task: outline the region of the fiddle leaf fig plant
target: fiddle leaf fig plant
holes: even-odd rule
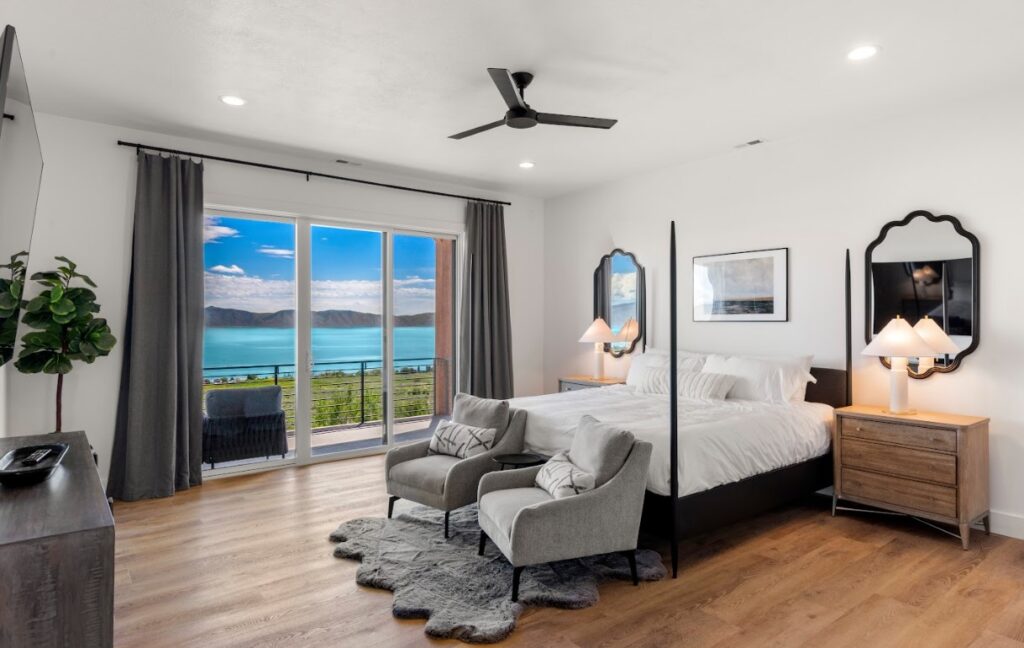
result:
[[[0,277],[0,367],[12,359],[16,343],[16,337],[19,315],[21,310],[25,303],[22,299],[25,279],[27,251],[22,251],[11,256],[8,264],[0,264],[0,270],[6,270],[10,277]]]
[[[96,285],[88,276],[77,272],[77,265],[66,257],[58,256],[56,260],[63,263],[56,270],[34,273],[30,279],[45,288],[41,293],[27,302],[22,322],[34,330],[22,336],[22,349],[15,364],[16,368],[23,373],[57,374],[56,409],[56,431],[62,431],[62,392],[64,375],[72,372],[75,360],[90,364],[100,357],[107,356],[117,343],[106,320],[95,316],[101,309],[92,290]],[[82,287],[76,283],[84,283],[87,287]]]

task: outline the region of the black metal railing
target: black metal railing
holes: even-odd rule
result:
[[[313,363],[311,375],[312,389],[311,425],[314,431],[345,426],[357,426],[380,423],[384,417],[382,360],[377,358],[358,360]],[[404,358],[395,360],[391,395],[396,420],[435,415],[435,400],[439,387],[438,381],[451,381],[450,359],[434,358]],[[282,387],[282,400],[290,431],[295,429],[295,364],[271,364],[210,367],[204,368],[204,392],[215,389],[278,385]]]

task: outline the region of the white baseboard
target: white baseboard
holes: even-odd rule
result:
[[[1013,513],[992,510],[990,514],[991,524],[991,532],[1020,539],[1024,539],[1024,515]]]

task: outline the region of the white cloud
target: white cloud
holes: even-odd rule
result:
[[[295,308],[295,281],[231,274],[221,274],[207,272],[205,276],[205,291],[206,305],[245,310],[253,312],[273,312]],[[382,291],[381,282],[369,280],[319,280],[312,283],[312,310],[349,310],[371,313],[381,313]],[[395,280],[395,313],[403,315],[434,311],[435,289],[435,280],[417,277]]]
[[[262,254],[272,257],[290,259],[294,258],[294,250],[274,247],[267,245],[262,245],[257,251]]]
[[[223,238],[232,238],[236,237],[240,234],[236,229],[219,224],[219,218],[212,216],[204,215],[204,228],[203,232],[204,238],[204,243],[214,242],[218,239]]]
[[[221,265],[216,265],[208,269],[210,272],[239,275],[245,274],[245,271],[240,266],[233,264],[229,266]]]
[[[636,300],[637,278],[637,273],[631,272],[627,274],[623,273],[613,273],[611,284],[611,303],[632,302]]]

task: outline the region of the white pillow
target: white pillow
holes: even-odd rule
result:
[[[595,488],[595,477],[573,464],[566,453],[562,452],[555,455],[538,471],[535,480],[535,484],[549,493],[553,498],[558,499],[572,496]]]
[[[678,391],[680,397],[699,400],[724,400],[737,380],[736,376],[709,372],[690,372],[684,373],[680,372],[678,379]]]
[[[467,425],[445,420],[438,423],[431,438],[428,448],[428,454],[442,454],[461,458],[465,458],[481,454],[490,450],[494,443],[497,432],[496,428],[484,428]]]
[[[729,374],[737,377],[737,381],[728,394],[728,398],[784,403],[797,399],[802,400],[805,394],[807,382],[817,382],[809,372],[812,356],[788,357],[727,356],[713,355],[708,358],[704,366],[703,372]]]
[[[632,358],[626,380],[626,384],[639,392],[669,394],[669,364],[670,354],[650,348],[647,352],[637,355]],[[699,372],[703,366],[706,355],[680,351],[678,355],[678,372]]]

